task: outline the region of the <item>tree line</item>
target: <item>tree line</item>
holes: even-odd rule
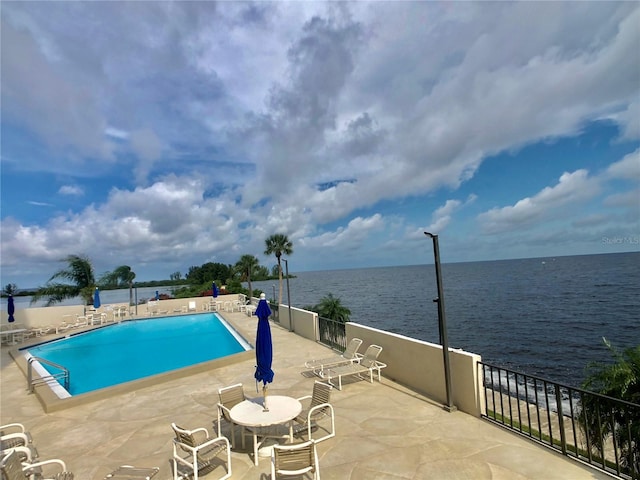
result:
[[[213,282],[227,286],[228,293],[245,293],[253,297],[252,281],[268,280],[277,276],[279,280],[279,291],[278,304],[282,303],[282,272],[281,259],[282,255],[293,255],[293,244],[285,234],[273,234],[265,240],[264,255],[275,255],[277,263],[270,272],[268,268],[261,265],[256,255],[244,254],[233,266],[220,263],[208,262],[200,266],[191,266],[185,278],[178,272],[171,273],[169,282],[154,281],[150,283],[159,284],[186,285],[175,291],[179,297],[196,296],[211,288]],[[133,290],[136,274],[129,265],[121,265],[97,278],[91,260],[85,255],[70,254],[62,260],[67,266],[52,275],[45,285],[29,293],[32,295],[31,304],[45,298],[47,307],[71,298],[80,297],[87,306],[92,303],[95,288],[110,289],[129,287],[130,304],[133,304]],[[17,285],[10,283],[3,288],[3,295],[17,295]],[[248,289],[243,289],[242,282],[248,282]],[[135,286],[140,286],[151,282],[140,282]]]

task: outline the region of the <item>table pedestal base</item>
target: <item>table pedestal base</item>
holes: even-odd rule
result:
[[[276,439],[265,439],[262,444],[262,445],[258,450],[258,456],[261,457],[271,457],[273,452],[273,446],[279,443]]]

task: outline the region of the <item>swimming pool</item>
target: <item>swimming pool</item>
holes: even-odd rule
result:
[[[59,394],[61,387],[56,389],[59,397],[81,394],[224,357],[252,349],[250,345],[221,317],[214,313],[126,321],[29,348],[28,354],[63,366],[70,371],[70,383],[68,395]],[[37,364],[51,373],[60,372],[44,364]]]

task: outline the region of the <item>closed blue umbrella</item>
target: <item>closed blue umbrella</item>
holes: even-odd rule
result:
[[[155,293],[155,300],[158,301],[159,299],[159,291],[156,290]]]
[[[94,298],[93,305],[95,309],[98,309],[101,305],[100,298],[99,289],[97,286],[94,293]]]
[[[8,312],[8,322],[14,322],[15,320],[14,316],[15,310],[14,299],[12,295],[9,295],[8,300],[7,310]]]
[[[217,286],[215,282],[213,282],[212,285],[212,294],[213,298],[216,298],[218,295],[218,290]]]
[[[275,374],[271,368],[273,355],[273,350],[271,332],[268,317],[272,314],[264,294],[261,295],[256,311],[258,321],[255,350],[257,363],[254,377],[257,383],[263,381],[264,410],[268,412],[267,403],[267,384],[272,382]]]

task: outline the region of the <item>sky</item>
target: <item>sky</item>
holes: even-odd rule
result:
[[[276,258],[264,256],[265,239],[274,233],[286,234],[293,244],[290,272],[433,263],[432,241],[423,232],[437,233],[442,263],[640,251],[640,5],[636,2],[152,2],[1,2],[1,208],[0,283],[26,288],[42,286],[70,254],[88,255],[98,275],[128,264],[140,280],[159,280],[208,262],[235,264],[242,254],[253,254],[264,266],[273,267]]]

